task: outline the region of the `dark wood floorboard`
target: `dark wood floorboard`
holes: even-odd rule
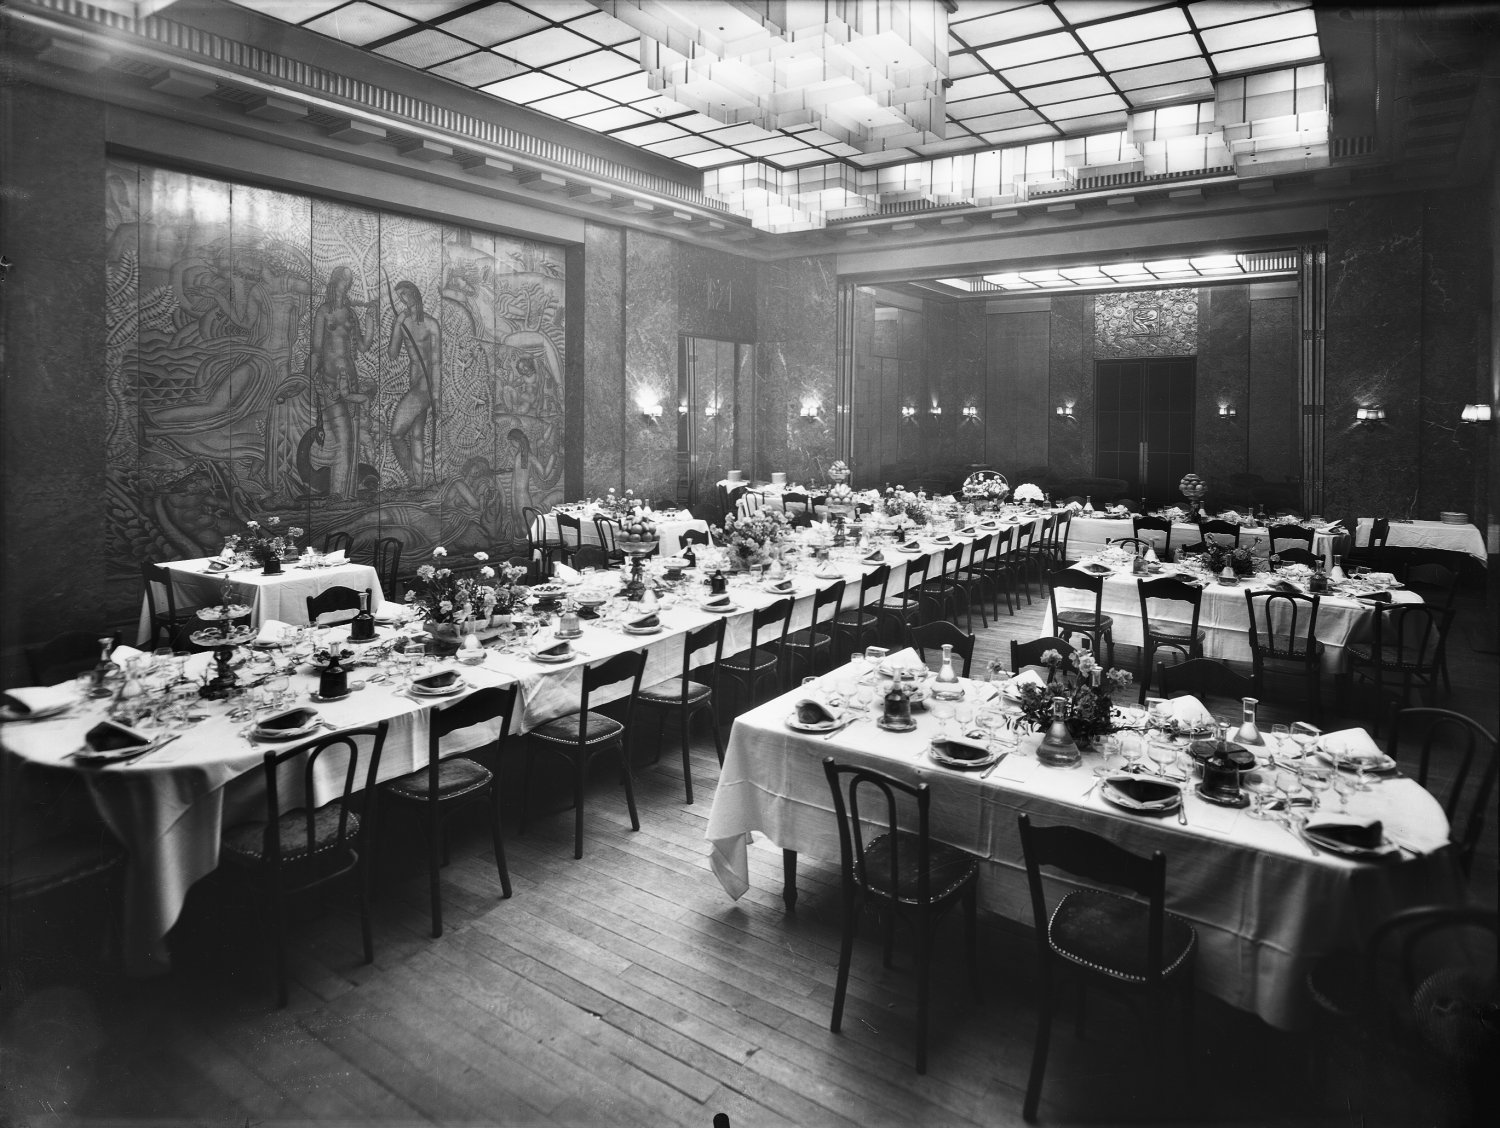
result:
[[[68,935],[65,918],[44,923],[59,939],[11,955],[0,1003],[0,1125],[467,1125],[707,1126],[720,1111],[738,1128],[780,1125],[1018,1125],[1036,1018],[1033,939],[1027,925],[984,915],[980,991],[970,986],[957,921],[940,931],[933,975],[930,1072],[913,1071],[915,988],[903,937],[892,969],[883,968],[874,920],[861,921],[842,1033],[827,1031],[837,966],[840,892],[835,860],[803,858],[797,911],[782,907],[780,851],[761,841],[750,848],[751,891],[733,904],[710,874],[703,835],[719,771],[709,733],[693,730],[694,805],[685,804],[677,731],[670,725],[658,759],[653,724],[633,748],[642,831],[630,831],[617,762],[599,761],[586,798],[584,859],[572,859],[573,817],[556,776],[542,787],[527,834],[518,834],[519,756],[507,761],[507,853],[516,896],[501,899],[483,810],[452,824],[450,864],[441,872],[446,935],[432,941],[421,839],[410,825],[383,825],[374,964],[363,966],[353,897],[330,896],[295,913],[291,927],[292,1005],[274,1011],[254,914],[231,886],[210,880],[195,889],[174,938],[175,972],[157,981],[125,981],[98,954],[97,936]],[[1056,1023],[1041,1121],[1062,1124],[1269,1124],[1292,1126],[1453,1124],[1439,1080],[1385,1067],[1362,1074],[1311,1035],[1286,1035],[1200,995],[1197,1043],[1191,1069],[1169,1045],[1147,1046],[1135,1014],[1107,998],[1091,999],[1088,1038],[1076,1038],[1069,1007]],[[1469,592],[1454,637],[1450,706],[1495,726],[1497,674],[1491,612]],[[975,663],[1008,657],[1009,640],[1038,636],[1044,603],[1040,599],[980,629]],[[1476,900],[1496,902],[1496,820],[1492,811],[1472,880]],[[1293,685],[1271,687],[1261,707],[1264,722],[1300,718]],[[1356,697],[1324,727],[1370,722],[1373,704]],[[1133,668],[1138,654],[1122,645],[1115,661]]]

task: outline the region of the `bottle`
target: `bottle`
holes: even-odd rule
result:
[[[1328,578],[1325,572],[1323,562],[1320,558],[1316,563],[1314,573],[1309,582],[1309,591],[1313,593],[1326,593],[1328,589]]]
[[[343,697],[349,692],[347,671],[343,667],[337,649],[330,649],[328,665],[321,670],[319,681],[319,697],[325,700],[330,700]]]
[[[953,665],[953,644],[942,644],[942,657],[940,667],[934,679],[934,696],[944,699],[960,699],[963,695],[963,691]]]
[[[1138,547],[1134,554],[1132,565],[1132,574],[1137,575],[1145,574],[1147,570],[1145,558]]]
[[[1242,723],[1235,735],[1235,740],[1242,745],[1253,746],[1264,745],[1264,740],[1259,732],[1256,720],[1256,707],[1259,699],[1245,696],[1242,700]]]
[[[110,695],[110,691],[106,683],[109,678],[118,668],[110,657],[114,641],[113,637],[103,636],[98,639],[101,649],[100,657],[92,672],[91,679],[90,698],[102,698]]]
[[[1342,557],[1337,555],[1334,559],[1333,566],[1329,578],[1334,581],[1343,581],[1346,577],[1342,564]]]
[[[376,637],[375,622],[369,607],[370,592],[367,588],[359,594],[359,610],[351,622],[350,635],[350,640],[359,642],[370,641]]]
[[[1082,511],[1084,515],[1090,516],[1094,515],[1095,510],[1091,502],[1091,496],[1086,495],[1085,503]]]
[[[687,562],[687,567],[692,568],[697,568],[697,556],[692,544],[687,544],[684,549],[681,555]]]
[[[913,724],[911,713],[911,702],[909,694],[901,678],[893,678],[889,689],[884,698],[884,712],[883,719],[889,726],[903,729],[910,728]]]
[[[716,595],[725,594],[727,591],[727,582],[721,570],[716,569],[710,577],[710,590],[711,594]]]

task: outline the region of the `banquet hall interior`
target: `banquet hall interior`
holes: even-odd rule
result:
[[[1493,1123],[1497,1030],[1500,449],[1500,5],[1194,0],[3,0],[0,197],[4,538],[0,632],[0,1124],[770,1125],[1104,1123],[1347,1125]],[[834,761],[917,784],[932,817],[851,862]],[[1260,585],[1315,621],[1268,651],[1254,622]],[[1165,904],[1116,894],[1124,854],[1165,856]],[[1089,833],[1061,852],[1108,873],[1027,875],[1053,827]],[[1100,664],[1132,674],[1087,734],[1073,712]],[[1172,586],[1192,618],[1158,621],[1141,584]],[[956,713],[943,690],[948,621],[965,680]],[[313,597],[327,591],[354,627],[318,630]],[[899,905],[880,885],[906,849]],[[1059,668],[1027,642],[1063,638]]]

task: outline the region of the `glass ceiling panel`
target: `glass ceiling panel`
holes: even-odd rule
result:
[[[1127,110],[1212,100],[1216,80],[1320,58],[1311,0],[961,0],[934,26],[937,74],[946,74],[944,113],[931,128],[890,138],[839,132],[839,114],[826,121],[799,114],[777,129],[774,117],[757,117],[758,124],[724,124],[671,96],[673,80],[654,91],[642,66],[644,37],[631,13],[730,12],[734,18],[723,38],[766,35],[776,43],[779,31],[765,32],[760,17],[781,7],[757,3],[714,8],[678,0],[235,0],[241,6],[375,52],[391,60],[643,147],[697,169],[772,157],[779,167],[826,161],[867,169],[931,157],[1121,128]],[[716,58],[667,35],[666,47],[694,50],[694,66]],[[643,56],[657,66],[658,49],[652,44]],[[859,124],[872,120],[867,113],[841,119]],[[687,143],[690,137],[701,137],[711,149]]]

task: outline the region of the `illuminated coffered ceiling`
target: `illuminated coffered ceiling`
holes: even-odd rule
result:
[[[234,0],[245,7],[701,170],[755,162],[783,172],[832,162],[859,169],[1126,129],[1134,112],[1213,100],[1218,78],[1316,61],[1321,56],[1315,18],[1309,0],[962,0],[946,5],[925,0],[789,0],[778,2],[637,0]]]

